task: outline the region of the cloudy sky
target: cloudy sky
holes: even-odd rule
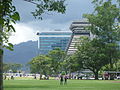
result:
[[[70,30],[69,29],[69,27],[72,22],[73,21],[82,19],[82,15],[86,13],[92,13],[93,9],[93,5],[91,3],[92,0],[68,0],[66,1],[67,7],[66,13],[64,14],[53,13],[49,15],[45,14],[41,15],[43,16],[43,20],[34,19],[34,18],[31,13],[31,12],[35,10],[35,5],[34,5],[31,3],[27,2],[23,0],[12,0],[14,1],[13,3],[16,7],[17,11],[20,13],[21,21],[17,22],[15,26],[14,24],[15,30],[16,28],[16,33],[12,34],[14,35],[10,37],[10,42],[12,42],[14,44],[18,44],[22,42],[27,42],[25,41],[33,40],[33,41],[37,40],[36,32],[48,31],[52,31],[53,30],[58,29],[66,31]]]

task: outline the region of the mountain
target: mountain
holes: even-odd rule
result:
[[[5,49],[4,52],[4,62],[7,63],[18,63],[25,64],[29,62],[33,57],[37,56],[38,52],[38,50],[37,46],[38,48],[37,44],[38,46],[37,41],[27,41],[29,42],[25,42],[18,44],[14,45],[14,51],[10,51]]]

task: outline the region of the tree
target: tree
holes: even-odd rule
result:
[[[112,0],[105,1],[103,0],[94,0],[94,2],[93,2],[95,5],[95,10],[93,14],[89,14],[85,15],[86,19],[87,17],[88,19],[91,24],[90,31],[96,36],[94,37],[100,40],[106,44],[106,47],[105,48],[107,52],[106,51],[106,55],[110,58],[107,59],[109,59],[110,69],[112,69],[113,68],[114,60],[118,60],[120,55],[116,54],[119,50],[118,49],[118,43],[116,43],[120,41],[120,25],[119,27],[120,23],[120,7],[119,9],[120,4],[113,4],[112,1]],[[120,0],[116,0],[119,2],[120,3]]]
[[[62,64],[65,54],[66,53],[58,48],[57,48],[53,50],[52,50],[46,55],[41,55],[33,58],[29,63],[31,72],[34,73],[40,73],[42,76],[42,74],[47,76],[49,74],[50,75],[54,74],[58,74],[59,72],[63,70]]]
[[[107,53],[106,51],[106,55],[108,58],[110,67],[109,70],[112,70],[113,68],[114,62],[115,64],[116,60],[119,60],[120,59],[120,55],[118,55],[119,50],[118,45],[119,47],[118,43],[120,40],[120,25],[119,27],[120,23],[120,0],[116,0],[116,3],[112,3],[112,0],[107,0],[109,1],[103,0],[93,0],[93,2],[95,5],[95,9],[93,14],[89,14],[85,15],[86,19],[87,17],[88,19],[91,24],[90,31],[96,36],[94,37],[100,40],[106,44],[106,47],[103,49],[106,49]],[[110,79],[113,79],[112,75],[111,77],[110,75]]]
[[[98,40],[95,38],[92,40],[90,38],[86,37],[82,37],[81,36],[80,41],[77,45],[78,51],[76,53],[78,61],[82,63],[83,64],[83,68],[86,69],[91,69],[89,70],[93,71],[94,75],[95,75],[95,79],[98,79],[98,73],[102,67],[106,65],[107,63],[108,65],[108,58],[105,54],[106,52],[105,48],[104,50],[105,45],[102,41]]]
[[[47,57],[49,56],[43,55],[39,55],[41,56],[34,57],[29,63],[31,72],[34,73],[40,73],[40,80],[42,75],[42,74],[46,76],[49,74],[50,74],[51,70],[50,64],[51,58]]]
[[[18,64],[10,63],[4,63],[3,66],[3,72],[9,72],[7,71],[12,70],[12,72],[16,72],[15,73],[19,70],[21,70],[22,66],[22,64]]]
[[[16,21],[20,20],[20,18],[18,12],[16,12],[16,10],[14,6],[12,4],[12,0],[0,0],[0,90],[3,90],[3,49],[4,47],[11,50],[13,50],[12,47],[13,49],[13,45],[10,43],[8,41],[9,36],[10,32],[14,32],[15,30],[11,23],[15,23]]]
[[[4,63],[3,66],[3,72],[5,73],[9,71],[10,69],[10,68],[9,64]]]
[[[70,74],[70,76],[72,72],[77,72],[78,71],[79,72],[83,67],[82,61],[81,63],[78,59],[78,56],[75,54],[77,53],[70,55],[68,55],[66,56],[62,64],[65,72]]]
[[[15,30],[11,23],[15,23],[15,22],[20,20],[20,18],[19,14],[16,10],[15,6],[12,5],[12,0],[0,0],[0,90],[3,90],[3,48],[6,47],[8,49],[13,50],[13,46],[10,42],[9,44],[8,37],[9,39],[9,33],[13,31],[15,32]],[[37,8],[35,11],[36,12],[32,12],[33,16],[37,17],[37,15],[39,19],[42,19],[41,15],[43,15],[41,14],[46,12],[44,11],[56,11],[60,13],[64,13],[65,11],[65,6],[64,4],[65,0],[23,0],[25,1],[32,2],[30,3],[36,4]]]
[[[9,66],[9,70],[12,70],[12,72],[16,73],[19,69],[20,71],[23,66],[24,65],[20,64],[12,63],[13,64],[8,64]]]
[[[63,68],[62,65],[62,63],[64,59],[66,54],[65,53],[65,52],[58,48],[53,49],[55,50],[51,50],[48,54],[48,55],[51,59],[51,66],[52,70],[54,73],[55,74],[59,74]]]

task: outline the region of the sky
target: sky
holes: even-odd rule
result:
[[[69,28],[72,22],[76,20],[80,20],[84,17],[81,16],[84,14],[88,14],[93,12],[93,5],[91,3],[92,0],[66,0],[66,10],[65,14],[55,13],[56,12],[51,12],[50,15],[46,14],[42,14],[43,20],[36,19],[32,16],[31,12],[35,10],[35,8],[36,8],[34,4],[27,2],[23,0],[13,0],[13,4],[15,5],[16,9],[19,13],[21,18],[21,20],[14,25],[14,26],[16,30],[16,32],[12,34],[12,35],[9,40],[11,43],[16,44],[17,44],[28,41],[30,40],[35,41],[39,38],[38,37],[36,34],[38,32],[52,31],[56,30],[60,30],[69,31]]]

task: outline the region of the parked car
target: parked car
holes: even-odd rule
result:
[[[120,76],[117,76],[117,79],[120,79]]]

